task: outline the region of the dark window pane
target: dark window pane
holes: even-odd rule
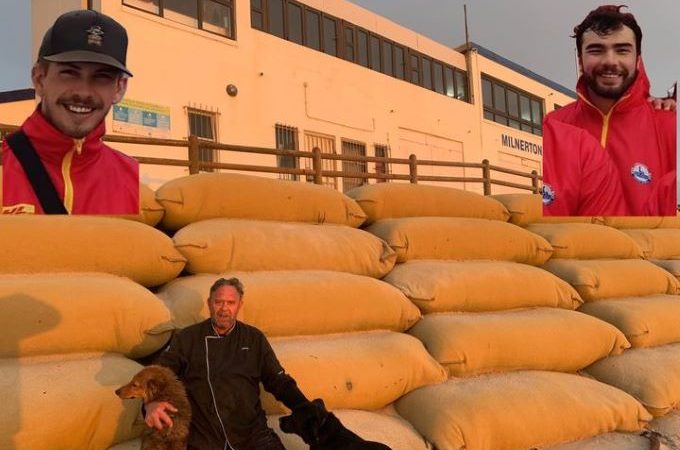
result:
[[[508,125],[513,128],[518,129],[520,129],[520,124],[518,121],[510,119]]]
[[[155,14],[159,14],[159,9],[158,0],[151,2],[147,0],[123,0],[123,4],[131,6],[145,10],[151,12]]]
[[[261,10],[262,8],[262,0],[251,0],[251,8],[257,8],[255,9]]]
[[[331,55],[337,56],[337,35],[336,20],[326,17],[324,17],[323,22],[323,40],[324,52]]]
[[[484,112],[484,118],[488,120],[493,120],[493,113],[490,112],[486,110]]]
[[[404,51],[402,47],[395,46],[394,49],[395,50],[394,55],[394,62],[395,76],[400,79],[404,79],[405,70],[404,67]]]
[[[287,20],[288,32],[288,40],[300,44],[303,42],[302,37],[302,10],[300,6],[292,3],[288,3],[287,8],[287,14],[288,22]]]
[[[496,114],[495,117],[495,122],[505,125],[508,125],[508,119],[504,116]]]
[[[306,45],[311,48],[318,50],[322,49],[321,48],[320,35],[320,17],[318,13],[308,10],[307,9],[305,13],[306,17],[306,31],[305,29],[306,37]]]
[[[350,27],[345,27],[344,32],[344,56],[346,60],[350,61],[354,61],[354,29]]]
[[[365,31],[357,30],[357,62],[363,66],[368,67],[368,35]]]
[[[453,70],[449,67],[445,67],[444,71],[445,77],[445,94],[450,97],[455,97],[454,88],[454,77]]]
[[[272,34],[284,38],[283,0],[268,0],[268,31]]]
[[[533,134],[540,136],[542,136],[542,130],[539,128],[534,128],[533,130]]]
[[[482,79],[483,102],[485,107],[493,107],[492,86],[491,82],[487,79]]]
[[[380,42],[378,37],[371,35],[370,38],[370,49],[371,53],[370,58],[370,68],[377,71],[380,71],[380,58],[381,60],[380,51]]]
[[[428,89],[432,89],[431,65],[431,60],[423,57],[422,60],[422,77],[423,82],[422,86]]]
[[[209,31],[231,37],[233,36],[231,22],[231,8],[211,0],[204,0],[203,3],[202,28]]]
[[[519,98],[517,93],[508,89],[507,94],[508,110],[508,114],[513,117],[519,117]]]
[[[251,11],[251,25],[252,27],[260,30],[264,30],[263,16],[261,12],[257,11]]]
[[[386,74],[391,76],[393,73],[393,65],[392,52],[393,46],[390,42],[383,41],[383,63],[382,72]]]
[[[504,112],[506,111],[505,89],[502,85],[494,84],[493,89],[494,87],[494,109]]]
[[[417,55],[411,55],[410,60],[411,58],[411,82],[415,84],[420,84],[419,68],[419,56]]]
[[[530,103],[529,98],[523,95],[520,95],[520,115],[521,119],[527,121],[531,122],[531,118]],[[527,131],[531,131],[529,130],[524,130]]]
[[[536,125],[540,125],[542,122],[542,106],[537,100],[533,100],[531,101],[532,113],[532,122]]]
[[[468,100],[467,90],[468,86],[467,77],[465,73],[456,70],[454,73],[455,80],[456,98],[464,101]]]
[[[532,132],[532,127],[524,123],[521,123],[521,130],[523,131]]]
[[[443,71],[443,66],[437,62],[433,62],[434,90],[439,93],[444,94]]]
[[[175,21],[193,26],[197,26],[198,4],[196,1],[176,0],[164,0],[164,9],[163,16]]]

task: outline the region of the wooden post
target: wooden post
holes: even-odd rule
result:
[[[483,166],[482,169],[483,187],[484,195],[491,195],[491,184],[490,165],[489,160],[485,159],[482,162]]]
[[[314,184],[320,185],[323,184],[322,173],[322,165],[321,150],[316,147],[312,149],[313,156],[312,161],[312,165],[314,173]]]
[[[199,144],[197,136],[191,134],[188,139],[189,143],[188,151],[189,165],[189,174],[198,174],[200,170],[199,151]]]
[[[417,184],[417,158],[415,154],[411,154],[409,157],[409,167],[410,183],[415,184]]]
[[[532,190],[533,194],[537,194],[539,193],[538,174],[536,170],[532,170],[531,174]]]

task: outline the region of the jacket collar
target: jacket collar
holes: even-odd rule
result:
[[[649,96],[650,84],[641,58],[639,58],[637,69],[637,76],[633,83],[619,100],[616,102],[611,111],[624,111],[632,108],[646,101]],[[592,103],[589,96],[584,75],[580,76],[576,88],[580,102],[588,104],[590,107],[595,108]]]
[[[57,161],[61,161],[65,155],[75,147],[80,150],[81,160],[86,160],[97,156],[100,150],[100,146],[95,144],[100,142],[105,132],[105,124],[104,120],[83,139],[76,139],[66,135],[52,125],[45,117],[40,110],[41,106],[40,103],[34,112],[23,124],[21,128],[30,139],[33,145],[42,158]]]

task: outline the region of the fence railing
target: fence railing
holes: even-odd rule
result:
[[[485,196],[492,193],[492,185],[504,186],[538,193],[541,177],[536,171],[524,172],[493,165],[486,159],[479,163],[474,163],[428,160],[418,159],[415,153],[406,158],[359,156],[324,153],[315,148],[311,151],[286,150],[218,143],[202,140],[193,135],[185,140],[164,139],[115,135],[106,135],[103,139],[108,142],[141,145],[148,145],[170,147],[183,147],[187,149],[187,159],[140,156],[133,156],[142,164],[183,167],[189,168],[189,174],[196,174],[203,170],[212,170],[217,169],[300,176],[304,176],[316,184],[323,184],[323,177],[338,178],[372,179],[384,181],[401,180],[415,184],[421,182],[466,183],[482,183]],[[282,167],[274,165],[260,165],[205,161],[200,158],[201,148],[222,151],[312,159],[311,168],[302,168]],[[383,167],[408,166],[408,173],[387,173],[360,171],[324,170],[323,160],[343,161],[365,163],[383,163]],[[423,168],[434,168],[432,167],[480,169],[480,177],[468,177],[438,175],[422,175]],[[493,178],[493,173],[500,173],[519,178],[519,182],[515,182]],[[16,130],[16,126],[0,124],[0,137]]]

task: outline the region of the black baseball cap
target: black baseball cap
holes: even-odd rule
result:
[[[104,64],[118,69],[132,77],[132,73],[126,68],[126,56],[128,41],[127,32],[123,26],[110,17],[93,10],[76,10],[61,15],[48,30],[43,39],[39,52],[39,58],[51,62],[88,62]]]

